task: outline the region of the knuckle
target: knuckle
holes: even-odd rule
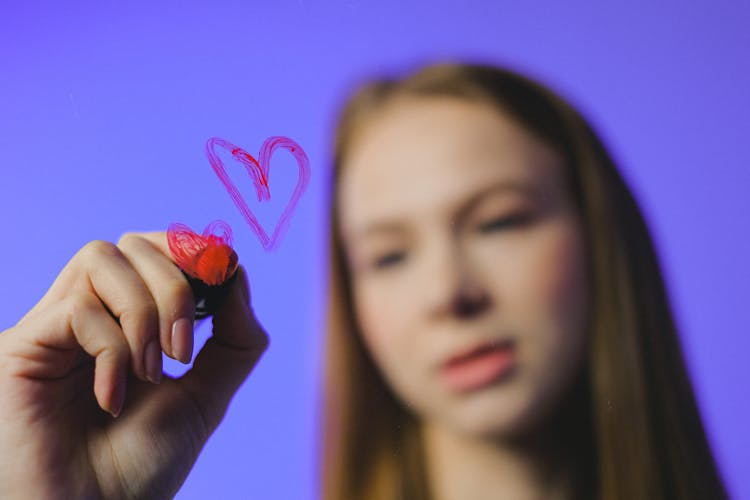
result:
[[[117,246],[126,246],[131,245],[139,239],[141,238],[138,233],[131,232],[127,232],[122,234],[118,241]]]
[[[118,337],[117,339],[109,344],[105,350],[106,355],[111,359],[111,362],[119,366],[126,365],[130,358],[130,351],[127,343],[124,338]]]
[[[155,335],[156,328],[153,326],[157,324],[159,315],[156,304],[152,301],[141,301],[132,304],[124,308],[119,317],[125,335],[133,338],[139,342],[145,342]]]
[[[11,332],[12,328],[7,330],[0,333],[0,378],[13,373],[13,358],[7,354],[4,344],[5,339],[7,339],[7,335]]]
[[[94,295],[89,292],[79,291],[75,291],[66,297],[66,308],[72,322],[76,321],[81,318],[85,317],[93,312],[97,309],[102,307],[101,302]]]
[[[116,245],[110,242],[102,240],[94,240],[87,243],[80,251],[80,255],[85,258],[94,258],[102,256],[121,256],[121,252]]]
[[[133,249],[138,248],[149,248],[152,246],[151,243],[147,237],[148,233],[130,232],[126,232],[120,236],[118,241],[117,246],[121,248],[129,248]]]
[[[97,296],[90,292],[82,291],[75,291],[65,298],[65,309],[68,315],[67,320],[69,325],[76,331],[81,330],[84,322],[88,321],[91,317],[104,314],[110,314]],[[127,345],[124,338],[119,335],[102,337],[106,340],[105,351],[117,352],[119,356],[127,356]]]
[[[15,377],[22,376],[28,367],[28,360],[26,360],[17,356],[13,356],[4,354],[0,354],[0,381],[9,381]]]
[[[98,314],[103,307],[102,303],[96,296],[89,292],[79,291],[73,292],[64,299],[64,310],[66,313],[66,320],[73,330],[79,330],[82,323],[92,316]]]
[[[107,341],[103,346],[101,350],[97,355],[97,358],[108,364],[119,367],[127,366],[131,356],[129,347],[123,336],[117,336]]]

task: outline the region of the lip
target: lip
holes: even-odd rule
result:
[[[464,350],[449,358],[442,366],[440,372],[440,380],[450,389],[461,392],[479,389],[487,385],[495,383],[508,377],[514,369],[516,364],[516,354],[513,340],[505,340],[499,341],[495,340],[479,344]]]
[[[445,368],[459,363],[466,359],[470,358],[489,350],[499,348],[512,348],[514,345],[514,341],[510,339],[504,339],[500,340],[492,340],[479,343],[461,351],[447,359],[442,366]]]

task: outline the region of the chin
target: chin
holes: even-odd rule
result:
[[[463,401],[453,403],[443,416],[442,421],[448,426],[457,432],[463,435],[496,439],[509,439],[533,432],[539,419],[528,399],[509,395],[488,394],[484,395],[469,396]]]

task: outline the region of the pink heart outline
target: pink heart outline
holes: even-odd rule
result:
[[[310,173],[309,160],[305,152],[296,142],[289,138],[281,136],[273,136],[266,139],[263,143],[257,160],[241,148],[223,139],[215,137],[208,139],[206,146],[206,154],[215,172],[245,219],[258,237],[264,249],[268,251],[275,247],[288,226],[289,220],[301,196],[304,192],[309,181]],[[276,149],[281,148],[286,149],[293,155],[297,162],[299,171],[297,184],[270,237],[259,223],[239,191],[228,175],[224,164],[216,151],[215,146],[221,147],[230,152],[235,159],[244,165],[253,182],[259,202],[270,200],[269,178],[270,160]]]

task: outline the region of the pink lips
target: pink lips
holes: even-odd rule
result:
[[[505,378],[511,372],[515,365],[515,353],[512,343],[494,344],[486,343],[452,358],[441,367],[440,378],[445,385],[454,390],[463,392],[478,389],[487,385]]]

